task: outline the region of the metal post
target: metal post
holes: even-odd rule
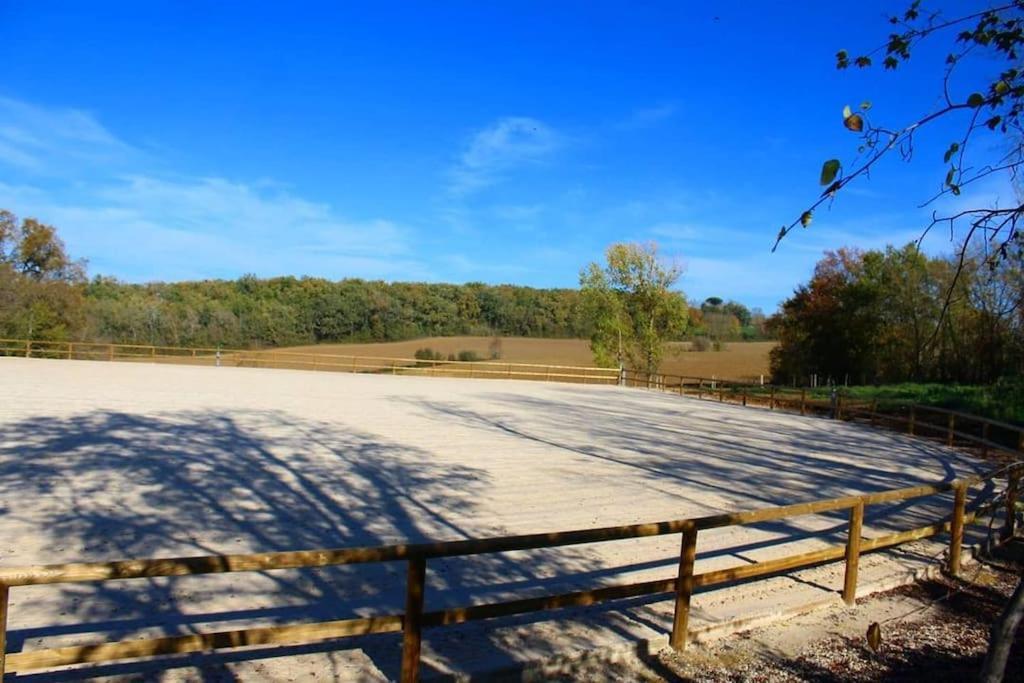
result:
[[[673,627],[670,639],[671,647],[679,652],[686,647],[689,611],[694,585],[693,578],[696,550],[697,528],[690,522],[682,534],[682,538],[678,576],[676,584],[676,597]]]
[[[806,389],[801,389],[800,415],[802,416],[806,415]]]
[[[408,563],[406,607],[403,619],[403,642],[401,672],[401,683],[416,683],[419,679],[420,660],[422,633],[422,618],[424,606],[424,595],[426,562],[425,558],[417,557],[410,559]]]
[[[844,602],[852,607],[856,601],[860,550],[864,512],[864,504],[862,500],[851,508],[845,560],[846,562],[843,595]]]

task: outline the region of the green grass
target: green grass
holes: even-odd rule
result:
[[[900,405],[914,403],[950,409],[1003,421],[1024,424],[1024,380],[1000,382],[990,386],[929,383],[925,384],[909,383],[875,386],[861,386],[839,387],[843,396],[855,401],[868,401],[877,400],[880,408],[890,408]],[[828,398],[830,391],[826,388],[811,390],[811,395],[817,398]]]

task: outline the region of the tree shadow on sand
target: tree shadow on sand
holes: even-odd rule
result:
[[[440,463],[417,449],[353,430],[343,430],[274,411],[177,412],[149,417],[118,412],[93,412],[65,419],[41,417],[5,426],[0,451],[0,497],[7,509],[0,522],[9,532],[7,547],[1,547],[4,565],[25,564],[26,547],[33,547],[31,563],[45,563],[378,545],[405,541],[450,540],[468,537],[460,521],[470,516],[490,483],[482,469]],[[404,605],[405,564],[398,562],[314,569],[14,588],[12,594],[8,650],[15,651],[110,640],[400,613]],[[594,564],[584,549],[563,549],[561,553],[525,552],[433,561],[428,576],[428,609],[559,591],[593,577]],[[290,650],[296,652],[362,647],[389,677],[397,676],[399,635],[389,634]],[[129,663],[83,669],[79,675],[153,672],[153,664]],[[230,677],[222,664],[247,654],[209,655],[203,662],[212,681]],[[487,644],[494,665],[511,665],[521,656],[497,640]],[[66,680],[71,672],[22,675],[19,680]],[[195,664],[195,656],[182,658],[179,665]]]

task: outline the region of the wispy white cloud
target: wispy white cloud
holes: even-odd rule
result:
[[[561,136],[552,128],[536,118],[511,116],[499,119],[473,135],[460,155],[458,163],[451,171],[450,191],[455,194],[466,194],[495,183],[506,173],[517,168],[542,162],[558,149],[562,141]]]
[[[125,160],[136,152],[133,148],[120,140],[104,127],[93,115],[77,109],[61,108],[51,109],[0,96],[0,165],[12,166],[19,170],[44,175],[62,175],[74,171],[84,163],[106,165]]]
[[[250,271],[262,275],[293,274],[394,279],[431,279],[431,274],[411,251],[412,229],[379,217],[354,221],[327,203],[307,200],[270,179],[248,182],[228,178],[159,174],[152,167],[160,162],[141,154],[114,135],[89,114],[73,109],[49,109],[9,99],[0,99],[0,206],[58,225],[72,252],[91,260],[94,271],[135,280],[207,277],[233,277]]]

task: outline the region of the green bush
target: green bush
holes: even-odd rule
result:
[[[420,361],[436,361],[444,360],[444,354],[428,347],[417,349],[413,356]],[[416,364],[421,367],[427,365],[427,362],[423,362]]]
[[[458,360],[465,362],[476,362],[482,360],[480,356],[474,351],[469,350],[467,351],[460,351],[458,354]]]

